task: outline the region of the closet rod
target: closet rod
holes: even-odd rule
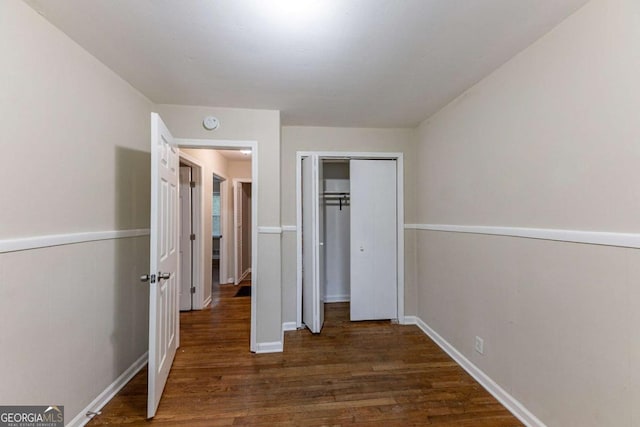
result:
[[[349,206],[350,194],[345,192],[326,192],[322,194],[324,195],[325,200],[329,201],[333,201],[338,200],[339,204],[339,209],[342,210],[343,202],[345,206]],[[336,206],[332,205],[328,204],[330,206]]]

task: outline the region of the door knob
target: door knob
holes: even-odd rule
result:
[[[158,279],[161,280],[166,280],[170,278],[171,274],[172,273],[165,273],[159,272],[158,275]]]
[[[153,274],[150,275],[146,274],[139,277],[142,282],[146,282],[150,281],[151,283],[155,283],[156,281],[156,276]]]

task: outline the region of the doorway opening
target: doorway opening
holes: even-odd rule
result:
[[[195,290],[193,278],[193,241],[195,236],[193,232],[193,202],[191,182],[195,182],[192,179],[192,167],[184,162],[180,162],[179,171],[179,194],[180,206],[179,210],[180,224],[180,243],[179,248],[180,282],[179,297],[180,311],[189,311],[193,309],[193,291]]]
[[[222,208],[223,204],[222,197],[222,185],[225,179],[217,175],[213,174],[211,205],[211,222],[212,236],[211,234],[212,246],[211,262],[212,268],[212,293],[216,286],[218,286],[225,281],[221,275],[221,262],[222,246],[221,242],[223,237],[222,220],[223,211]]]
[[[210,304],[215,310],[215,296],[220,287],[235,284],[238,276],[235,272],[235,245],[232,237],[234,233],[234,193],[232,184],[236,178],[249,182],[243,191],[248,195],[249,207],[245,209],[246,214],[245,221],[245,247],[250,252],[245,254],[245,263],[247,274],[244,279],[251,279],[250,285],[255,288],[257,273],[257,226],[258,162],[257,143],[253,141],[228,141],[181,139],[176,138],[181,154],[197,160],[202,164],[203,176],[208,177],[198,191],[203,201],[201,209],[201,238],[196,240],[202,248],[203,260],[201,269],[204,280],[195,286],[202,289],[200,296],[202,308]],[[256,351],[256,291],[250,294],[251,318],[250,351]]]
[[[246,286],[250,286],[250,279],[252,255],[252,155],[246,150],[194,149],[182,148],[179,153],[192,159],[199,160],[203,166],[204,175],[211,177],[204,187],[204,218],[210,218],[202,223],[203,235],[189,232],[189,222],[190,216],[186,207],[193,188],[189,188],[189,165],[185,165],[182,171],[185,183],[181,188],[180,197],[184,207],[181,217],[182,238],[180,249],[184,267],[181,269],[186,290],[189,277],[188,255],[190,247],[196,242],[203,241],[204,248],[202,263],[204,267],[204,285],[199,304],[193,303],[191,308],[216,307],[220,286],[242,283]],[[189,310],[186,291],[180,298],[185,310]]]
[[[349,159],[322,159],[323,174],[324,215],[325,251],[325,303],[350,302],[350,244],[351,240],[350,227],[351,223],[350,196],[350,176]]]
[[[348,303],[351,321],[388,319],[404,323],[404,279],[403,158],[402,153],[297,152],[297,280],[298,298],[297,327],[306,326],[312,333],[320,333],[324,319],[325,303]]]
[[[233,213],[234,223],[234,245],[235,253],[234,266],[235,284],[237,285],[248,278],[251,273],[251,254],[252,250],[251,234],[253,225],[251,221],[251,210],[252,190],[251,179],[241,178],[235,178],[233,183],[234,193]]]
[[[203,165],[196,159],[185,153],[179,153],[179,207],[178,211],[179,223],[179,267],[180,283],[178,299],[180,311],[186,311],[203,308],[203,290],[201,284],[203,280],[203,249],[196,237],[202,234],[201,214],[202,196],[200,191],[202,187],[202,177]]]

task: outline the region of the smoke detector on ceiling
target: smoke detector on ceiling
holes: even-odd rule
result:
[[[212,116],[208,116],[204,118],[203,123],[204,128],[208,130],[214,130],[218,128],[220,124],[218,119],[216,117]]]

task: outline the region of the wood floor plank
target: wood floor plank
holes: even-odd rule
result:
[[[108,425],[224,426],[237,425],[276,426],[453,426],[512,427],[523,425],[435,344],[416,327],[393,324],[387,321],[350,322],[348,303],[328,304],[326,310],[325,325],[321,334],[314,335],[305,330],[286,332],[284,353],[258,355],[249,353],[250,297],[234,297],[237,287],[223,284],[214,291],[212,308],[200,311],[181,313],[181,343],[155,418],[146,421],[146,370],[141,371],[88,425]]]

